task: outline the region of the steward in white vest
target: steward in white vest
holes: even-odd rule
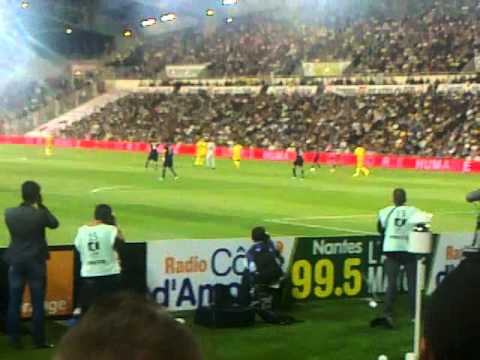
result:
[[[420,210],[406,204],[407,200],[407,195],[404,189],[398,188],[393,191],[393,201],[394,205],[387,207],[379,211],[377,227],[380,234],[383,238],[383,253],[385,257],[384,266],[384,273],[387,278],[387,288],[385,297],[384,314],[384,318],[379,318],[383,321],[376,322],[388,328],[393,328],[393,308],[397,293],[398,287],[398,279],[402,265],[407,273],[410,315],[413,320],[415,313],[415,293],[416,271],[416,259],[415,255],[407,252],[409,234],[413,229],[414,225],[413,221],[415,216]]]
[[[94,220],[91,224],[80,227],[74,242],[76,248],[80,255],[82,284],[81,296],[82,312],[86,311],[88,308],[99,296],[119,290],[120,286],[120,278],[121,268],[116,248],[120,242],[124,241],[123,237],[116,225],[116,221],[111,208],[109,205],[101,204],[95,208]]]

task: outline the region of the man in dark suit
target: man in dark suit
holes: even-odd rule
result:
[[[54,229],[59,226],[59,222],[42,203],[41,189],[39,185],[31,180],[22,184],[22,194],[23,202],[17,207],[5,210],[5,221],[11,236],[10,244],[3,258],[9,266],[9,298],[7,318],[7,332],[11,346],[15,348],[21,348],[20,333],[20,316],[23,292],[26,284],[30,287],[33,311],[32,319],[34,344],[36,348],[53,347],[46,343],[44,324],[44,306],[46,282],[46,262],[49,257],[48,247],[45,232],[46,228]]]

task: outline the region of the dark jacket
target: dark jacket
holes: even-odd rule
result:
[[[46,261],[49,256],[48,246],[45,234],[45,228],[54,229],[58,227],[60,222],[54,217],[46,207],[38,208],[27,205],[22,205],[15,208],[10,208],[5,211],[5,221],[10,233],[10,245],[4,255],[4,259],[9,265],[33,261]]]
[[[250,276],[250,282],[257,284],[270,285],[278,281],[283,274],[282,266],[284,262],[284,260],[280,253],[275,248],[274,243],[270,240],[264,241],[255,242],[246,253],[247,265],[247,272]]]

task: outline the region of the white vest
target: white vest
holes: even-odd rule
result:
[[[383,252],[406,252],[408,249],[408,240],[409,234],[412,230],[415,224],[412,221],[413,217],[419,210],[414,207],[408,206],[398,206],[400,207],[389,206],[379,211],[379,219],[383,228],[386,229],[385,234],[383,248]]]
[[[103,224],[92,226],[83,226],[79,228],[75,241],[75,246],[79,252],[81,257],[81,277],[87,277],[106,276],[120,274],[120,267],[117,254],[113,247],[118,231],[115,226]]]

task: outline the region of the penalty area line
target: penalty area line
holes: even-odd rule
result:
[[[133,188],[133,186],[112,186],[108,187],[103,187],[95,188],[90,191],[90,193],[96,193],[108,191],[118,190],[122,190],[129,189]]]
[[[341,231],[349,233],[358,234],[364,234],[369,235],[376,234],[376,233],[353,229],[341,227],[336,227],[319,225],[303,223],[290,221],[280,220],[271,219],[269,220],[265,220],[265,221],[278,224],[295,226],[311,228],[325,229],[326,230]]]
[[[293,217],[273,219],[264,220],[270,222],[282,221],[291,222],[295,222],[305,220],[344,220],[362,218],[375,218],[379,215],[375,214],[356,214],[352,215],[325,215],[302,217]],[[439,211],[431,212],[434,216],[437,215],[465,215],[476,214],[472,211],[450,211],[444,210]]]
[[[343,220],[347,219],[364,218],[372,218],[377,216],[374,214],[359,214],[357,215],[326,215],[320,216],[302,217],[290,218],[272,219],[275,220],[289,221],[304,220]]]

